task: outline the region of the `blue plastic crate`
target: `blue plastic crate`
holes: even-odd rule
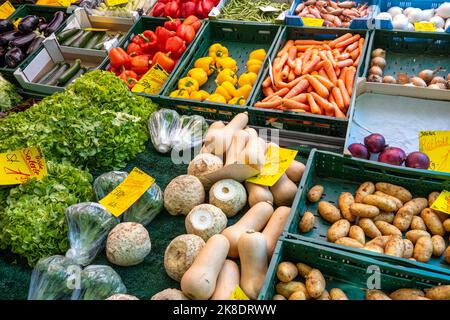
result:
[[[368,3],[370,6],[374,6],[372,10],[366,18],[357,18],[353,19],[350,25],[349,29],[372,29],[372,25],[371,23],[375,15],[379,9],[379,0],[355,0],[356,3]],[[296,0],[292,5],[286,16],[285,23],[289,26],[297,26],[302,27],[304,26],[301,17],[295,14],[295,10],[298,5],[305,0]]]

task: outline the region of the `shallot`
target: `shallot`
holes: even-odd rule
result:
[[[385,83],[396,84],[397,82],[395,78],[391,76],[387,75],[389,76],[384,76],[382,82]]]
[[[373,75],[377,75],[381,77],[383,73],[382,68],[378,67],[380,66],[375,65],[373,66],[369,69],[369,74]]]
[[[432,84],[441,83],[446,84],[447,81],[442,77],[438,76],[436,76],[431,80],[430,84]]]
[[[386,51],[380,48],[376,48],[378,49],[373,50],[371,54],[372,59],[373,58],[378,57],[380,57],[384,59],[386,56]],[[449,75],[450,77],[450,74]]]
[[[370,158],[370,154],[366,146],[360,143],[352,143],[348,148],[348,149],[354,158],[355,157],[363,159],[368,159]]]
[[[434,70],[426,69],[422,71],[417,75],[426,82],[428,83],[429,82],[433,79],[436,73],[443,69],[442,67],[438,67],[438,68]]]
[[[429,157],[425,154],[421,152],[416,151],[409,154],[406,159],[405,164],[408,167],[419,169],[428,169],[429,165],[430,165],[430,161]]]
[[[414,86],[419,87],[427,87],[427,84],[426,83],[422,78],[418,77],[412,77],[411,80],[411,82]]]
[[[382,79],[383,80],[381,76],[374,74],[370,74],[368,78],[366,79],[370,82],[375,82],[382,83]]]
[[[406,158],[406,154],[405,153],[402,149],[395,147],[389,147],[384,150],[379,154],[378,161],[381,162],[390,164],[395,165],[400,165],[404,162]]]
[[[371,66],[377,66],[381,68],[382,69],[384,68],[386,64],[386,60],[384,58],[380,57],[376,57],[371,60]]]
[[[374,153],[378,153],[382,151],[386,148],[386,144],[385,139],[382,135],[378,133],[374,133],[364,138],[364,144],[367,148],[369,152]]]

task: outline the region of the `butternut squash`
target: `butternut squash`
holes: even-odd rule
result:
[[[225,124],[221,121],[215,121],[217,122],[213,122],[209,127],[207,132],[205,136],[205,141],[204,145],[200,151],[199,153],[210,153],[208,152],[207,143],[208,145],[207,141],[210,141],[211,137],[211,134],[214,133],[215,129],[219,129],[218,130],[225,128]]]
[[[257,136],[255,137],[250,137],[245,147],[241,152],[239,156],[239,161],[240,161],[253,167],[258,170],[261,170],[265,163],[265,156],[267,148],[267,144],[264,139]]]
[[[268,267],[267,246],[265,238],[263,234],[252,230],[248,230],[239,238],[238,245],[238,249],[241,266],[241,274],[240,285],[242,289],[249,298],[255,300],[258,296],[264,282]]]
[[[243,235],[246,231],[251,229],[257,231],[261,231],[265,226],[269,220],[272,215],[274,210],[271,204],[264,202],[259,202],[247,211],[241,218],[238,222],[231,226],[225,229],[222,233],[228,240],[230,245],[228,255],[228,257],[234,258],[238,258],[238,249],[237,247],[239,238]]]
[[[193,300],[207,300],[212,296],[215,290],[218,276],[226,259],[226,256],[230,246],[229,242],[226,237],[220,234],[217,234],[208,239],[205,245],[201,250],[191,266],[184,274],[181,280],[181,289],[187,297]]]
[[[303,174],[305,169],[305,165],[299,161],[293,160],[285,172],[289,179],[295,183],[299,183]]]
[[[229,164],[239,163],[239,157],[240,153],[244,150],[247,143],[250,137],[250,136],[248,132],[244,130],[238,130],[233,136],[232,141],[229,147],[226,152],[226,160],[225,165],[231,165]]]
[[[252,207],[256,204],[260,202],[268,202],[273,205],[273,196],[268,187],[248,182],[245,182],[245,186],[247,190],[248,196],[248,202],[250,207]]]
[[[270,189],[273,195],[275,205],[280,206],[291,206],[294,200],[295,196],[297,192],[297,187],[294,182],[289,179],[285,173],[280,178]]]
[[[275,210],[266,226],[262,232],[266,240],[267,244],[267,248],[269,259],[272,255],[279,237],[282,233],[285,225],[288,219],[290,212],[291,207],[281,206]]]
[[[219,274],[217,281],[216,288],[212,297],[211,296],[211,300],[230,300],[233,292],[236,286],[240,284],[240,273],[238,265],[234,261],[226,259],[224,263],[222,269]]]

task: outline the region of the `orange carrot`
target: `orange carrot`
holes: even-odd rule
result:
[[[317,64],[320,62],[321,58],[317,55],[311,58],[311,59],[307,64],[303,66],[302,74],[308,74],[313,71]]]
[[[360,39],[360,35],[358,34],[355,35],[343,41],[339,41],[335,46],[337,48],[344,48],[351,44]]]
[[[277,56],[280,57],[289,50],[289,48],[293,46],[294,45],[294,41],[292,40],[288,40],[285,44],[283,48],[277,53]]]
[[[345,51],[350,52],[351,52],[358,48],[359,46],[359,42],[355,42],[353,43],[346,48]]]
[[[273,69],[276,70],[280,70],[280,72],[283,68],[288,58],[288,52],[285,52],[280,58],[279,62],[275,65]]]
[[[272,81],[270,77],[271,76],[267,76],[265,80],[263,81],[262,86],[265,88],[269,87],[272,83]]]
[[[287,62],[290,68],[295,68],[295,60],[297,56],[297,50],[295,46],[293,46],[289,49],[288,54],[288,58]]]
[[[328,115],[334,115],[334,108],[332,104],[325,99],[318,95],[317,93],[313,92],[311,94],[318,105],[325,110],[325,114]]]
[[[328,77],[327,73],[325,72],[324,68],[323,68],[319,70],[319,75],[328,80],[329,80]]]
[[[282,98],[278,98],[278,99],[272,101],[264,102],[257,102],[253,105],[257,108],[276,108],[280,106],[281,106],[282,102]]]
[[[337,80],[337,77],[334,69],[331,62],[329,61],[325,61],[325,63],[324,68],[327,75],[330,80],[333,84],[335,84]]]
[[[303,103],[307,102],[307,97],[306,93],[302,93],[290,98],[292,100]]]
[[[328,56],[327,58],[325,51],[321,51],[320,50],[319,55],[322,60],[323,61],[324,61],[328,60]]]
[[[347,52],[342,54],[338,57],[338,60],[343,61],[341,60],[345,60],[349,58],[350,58],[350,53]]]
[[[360,64],[359,63],[361,55],[359,55],[357,59],[354,61],[353,66],[356,67]]]
[[[329,98],[328,98],[330,102],[331,103],[335,103],[335,100],[332,94],[330,94]]]
[[[339,37],[332,41],[328,44],[331,48],[333,48],[337,45],[336,44],[346,40],[352,37],[352,35],[351,33],[347,33],[343,35],[344,36]]]
[[[309,93],[313,92],[313,87],[311,86],[309,86],[307,90],[307,93]]]
[[[308,46],[315,45],[322,45],[323,43],[322,41],[312,40],[295,40],[294,43],[296,45],[310,45]]]
[[[327,98],[329,95],[329,90],[316,78],[312,76],[308,75],[306,78],[317,93],[324,98]]]
[[[266,96],[271,96],[274,92],[272,88],[270,87],[263,87],[262,91],[264,95],[264,96],[268,97]]]
[[[356,60],[358,57],[360,53],[359,49],[357,47],[356,49],[350,52],[350,55],[353,60]]]
[[[264,102],[268,101],[272,98],[276,96],[281,97],[285,96],[289,91],[289,89],[287,88],[283,88],[279,90],[273,93],[273,94],[268,96],[261,101]]]
[[[340,78],[337,82],[337,84],[341,93],[343,98],[344,106],[345,108],[349,108],[348,107],[350,103],[350,97],[345,87],[344,81],[341,79]]]
[[[293,69],[291,67],[287,80],[290,82],[296,79],[296,76]]]
[[[344,67],[341,71],[340,76],[339,74],[339,79],[341,79],[345,81],[346,73],[348,69],[348,67]]]
[[[288,77],[290,71],[290,67],[286,64],[283,68],[281,74],[281,78],[282,80],[286,80]]]
[[[344,102],[343,99],[342,94],[338,87],[334,87],[332,90],[332,93],[337,105],[341,111],[345,110]]]
[[[288,109],[297,109],[306,111],[310,111],[310,107],[307,105],[303,103],[290,99],[283,99],[282,106],[283,108]]]
[[[328,90],[331,90],[334,86],[334,84],[327,78],[320,75],[314,75],[314,77],[318,79]]]
[[[295,86],[291,88],[284,98],[288,99],[296,96],[300,94],[306,90],[309,84],[308,80],[304,79],[301,79]]]
[[[327,51],[326,53],[329,61],[332,63],[333,68],[336,68],[336,62],[334,58],[334,57],[330,51]]]
[[[333,103],[335,113],[335,117],[338,118],[346,118],[346,116],[339,108],[336,103]]]
[[[353,60],[351,59],[345,59],[347,60],[340,61],[337,63],[337,67],[340,68],[348,67],[353,65]]]
[[[339,78],[341,71],[341,69],[340,68],[336,68],[335,70],[337,78],[338,76]]]
[[[301,77],[299,77],[294,80],[286,84],[286,87],[290,89],[291,89],[295,86],[304,78]]]
[[[348,70],[346,74],[345,83],[346,89],[350,97],[352,96],[354,81],[356,73],[356,68],[352,66],[348,69]]]
[[[298,54],[301,54],[303,52],[307,51],[307,50],[312,48],[311,45],[296,45],[296,48],[298,52]]]
[[[365,40],[364,38],[360,38],[358,42],[359,53],[360,52],[362,53],[363,51]]]
[[[297,75],[301,75],[302,63],[302,59],[300,58],[296,58],[295,61],[294,73]]]
[[[307,111],[300,109],[289,109],[290,113],[291,112],[306,113]]]
[[[315,114],[322,114],[322,113],[319,107],[316,103],[312,95],[311,94],[307,94],[307,97],[308,103],[310,107],[312,113]]]
[[[323,61],[321,61],[315,66],[313,71],[316,72],[323,68],[325,62]]]
[[[312,49],[310,47],[309,49],[305,51],[305,52],[301,58],[302,58],[302,64],[304,65],[308,62],[310,58],[312,53]]]

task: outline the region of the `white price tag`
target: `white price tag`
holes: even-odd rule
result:
[[[282,10],[280,9],[279,9],[269,5],[270,6],[260,6],[259,9],[265,13],[268,12],[278,12]]]

